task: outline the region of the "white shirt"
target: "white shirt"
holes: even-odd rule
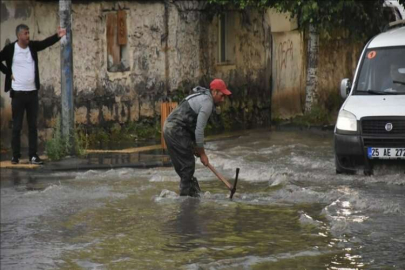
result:
[[[12,82],[12,89],[15,91],[30,91],[37,90],[35,84],[35,63],[32,57],[29,47],[24,49],[19,46],[16,41],[15,46],[12,67],[12,71],[14,79]]]

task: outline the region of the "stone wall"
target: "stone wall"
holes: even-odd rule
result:
[[[304,42],[303,35],[300,31],[295,30],[291,31],[278,33],[273,33],[274,40],[273,45],[273,84],[272,107],[272,118],[289,118],[302,113],[305,99],[305,62],[306,64],[305,58],[306,54],[304,48]]]
[[[142,120],[159,121],[160,113],[160,102],[175,99],[180,90],[182,96],[188,94],[193,86],[200,84],[207,87],[210,80],[216,77],[222,77],[234,93],[232,100],[228,101],[223,110],[226,122],[235,122],[232,113],[237,116],[237,124],[249,122],[260,124],[270,120],[271,40],[268,21],[261,13],[235,14],[235,33],[233,48],[235,59],[231,65],[218,64],[218,19],[199,10],[182,10],[175,2],[153,1],[95,1],[83,2],[77,1],[72,3],[72,16],[75,108],[75,120],[77,124],[89,127],[102,127],[117,123],[123,124]],[[2,1],[1,44],[2,48],[8,38],[11,42],[15,40],[15,27],[22,22],[30,27],[31,39],[41,40],[55,33],[59,22],[59,5],[57,1]],[[39,53],[41,85],[39,117],[38,121],[40,140],[50,139],[56,119],[60,112],[60,44],[59,43]],[[107,15],[124,9],[127,17],[127,35],[128,41],[123,56],[129,71],[109,72],[107,66]],[[2,91],[5,107],[9,110],[10,99]],[[7,115],[2,113],[2,123],[8,122]],[[9,130],[2,130],[2,138]],[[4,75],[0,86],[4,87]]]
[[[272,119],[287,119],[304,114],[305,105],[306,72],[307,58],[307,46],[308,42],[305,33],[295,30],[283,32],[273,32],[273,65],[272,80],[273,84],[272,99]],[[318,61],[318,89],[316,94],[317,106],[321,107],[327,111],[332,113],[337,111],[343,101],[340,97],[340,83],[343,78],[353,78],[356,67],[365,42],[355,42],[348,38],[333,38],[333,35],[331,39],[320,37]],[[342,36],[341,32],[335,36]]]
[[[75,123],[87,127],[107,127],[118,123],[123,124],[142,121],[158,122],[160,118],[160,105],[162,101],[177,100],[188,94],[195,85],[209,86],[210,80],[217,77],[224,79],[233,93],[222,108],[221,117],[214,117],[215,128],[252,127],[270,123],[271,114],[276,118],[287,118],[302,114],[305,94],[306,44],[304,35],[296,30],[296,24],[288,22],[288,18],[270,13],[226,11],[224,15],[230,23],[226,49],[232,60],[220,62],[220,17],[209,14],[197,8],[185,9],[177,1],[73,1],[72,12],[75,112]],[[19,23],[30,25],[31,39],[41,40],[55,33],[59,22],[59,1],[1,1],[1,47],[15,40],[15,28]],[[60,101],[61,90],[60,81],[60,43],[39,53],[41,83],[39,121],[39,134],[42,141],[50,138],[61,108]],[[319,80],[320,98],[327,99],[331,91],[338,91],[340,79],[352,76],[362,45],[347,41],[327,42],[321,41],[319,67]],[[108,67],[109,59],[107,55],[107,17],[122,9],[126,12],[127,42],[121,53],[121,63],[126,68],[121,71],[110,72]],[[1,139],[7,143],[10,132],[8,124],[11,117],[9,96],[3,92],[5,76],[1,75]],[[26,145],[26,137],[22,143]],[[285,22],[279,22],[284,17]]]
[[[319,102],[327,108],[336,109],[330,107],[336,107],[336,105],[340,105],[342,101],[340,95],[340,83],[343,78],[349,78],[353,80],[355,70],[365,43],[359,42],[354,43],[351,39],[334,39],[328,40],[324,39],[320,39],[319,57],[318,80],[318,90],[317,97]]]
[[[269,21],[265,14],[257,12],[242,13],[229,11],[229,13],[233,16],[234,30],[229,34],[233,36],[231,47],[233,54],[233,62],[229,63],[219,63],[218,54],[218,30],[219,24],[218,17],[213,18],[207,30],[209,51],[207,52],[208,56],[207,74],[210,78],[216,76],[222,78],[228,83],[233,95],[223,107],[223,117],[225,121],[225,125],[241,127],[249,127],[266,124],[270,124],[271,92],[271,47],[272,39]]]

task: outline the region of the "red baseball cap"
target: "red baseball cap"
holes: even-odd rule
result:
[[[214,79],[210,84],[210,89],[213,90],[217,90],[221,92],[225,95],[231,95],[232,93],[228,90],[226,85],[224,81],[220,79]]]

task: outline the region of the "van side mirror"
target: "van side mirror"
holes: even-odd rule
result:
[[[341,81],[340,90],[340,94],[343,99],[346,99],[348,95],[350,92],[352,84],[350,79],[346,78]]]

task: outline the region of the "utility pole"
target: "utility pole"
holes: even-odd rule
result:
[[[71,8],[71,0],[59,0],[60,23],[60,27],[66,29],[66,35],[61,40],[61,103],[62,107],[61,114],[61,129],[63,137],[68,140],[70,149],[69,150],[70,154],[75,154],[74,125],[74,105],[73,92],[74,88],[73,81],[73,53],[72,49]]]
[[[309,28],[309,36],[308,47],[307,66],[306,89],[305,113],[309,113],[313,109],[313,105],[315,105],[316,101],[316,94],[318,90],[318,65],[319,43],[319,33],[317,27],[310,23]]]

